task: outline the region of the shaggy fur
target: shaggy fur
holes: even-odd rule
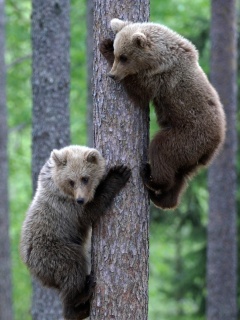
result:
[[[40,279],[44,285],[58,289],[63,302],[65,319],[85,319],[89,313],[89,300],[92,294],[95,283],[92,274],[88,275],[88,254],[86,250],[87,239],[92,223],[96,222],[106,211],[117,194],[130,178],[130,170],[125,166],[118,166],[112,167],[105,176],[105,161],[96,149],[79,146],[71,146],[58,150],[53,150],[49,159],[43,167],[39,176],[37,191],[31,204],[22,228],[21,245],[21,257],[33,275]]]
[[[165,209],[175,208],[179,204],[180,196],[185,189],[188,178],[192,176],[200,166],[207,166],[224,141],[225,133],[225,118],[222,106],[217,93],[208,80],[198,63],[198,53],[194,46],[186,39],[164,26],[152,23],[134,23],[113,19],[111,23],[111,28],[116,34],[114,42],[110,39],[103,40],[100,45],[100,50],[112,68],[109,74],[111,78],[123,84],[128,94],[135,104],[143,108],[152,101],[154,105],[160,130],[151,141],[149,149],[149,164],[144,164],[141,173],[151,199],[156,206]]]

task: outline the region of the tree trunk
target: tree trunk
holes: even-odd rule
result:
[[[0,76],[0,147],[0,221],[0,271],[0,319],[4,319],[9,320],[13,319],[12,310],[12,291],[11,274],[10,251],[9,229],[8,204],[8,170],[7,147],[7,139],[8,135],[7,122],[6,93],[6,77],[5,54],[5,17],[4,10],[5,4],[4,0],[0,0]]]
[[[133,106],[120,84],[115,83],[107,77],[107,64],[105,60],[100,54],[98,47],[100,41],[112,35],[110,31],[110,19],[118,17],[133,21],[147,21],[149,14],[149,1],[124,1],[96,0],[94,6],[94,68],[93,72],[94,138],[95,147],[99,149],[107,160],[108,165],[111,166],[116,163],[124,163],[132,169],[132,177],[130,181],[117,198],[114,206],[101,220],[99,224],[93,227],[93,271],[95,275],[97,284],[91,307],[91,319],[117,319],[147,319],[148,313],[148,259],[149,255],[148,246],[149,200],[141,179],[139,173],[141,163],[147,161],[148,132],[148,107],[145,111]]]
[[[236,227],[236,156],[237,143],[236,122],[236,107],[237,89],[236,80],[237,62],[236,11],[237,13],[235,0],[212,0],[212,13],[211,36],[212,47],[211,52],[211,81],[219,93],[222,102],[225,108],[227,123],[227,129],[226,140],[222,151],[209,169],[210,212],[208,230],[208,247],[207,280],[208,293],[207,304],[207,316],[208,320],[237,320],[237,250]]]
[[[37,0],[33,0],[32,19],[33,72],[32,79],[33,103],[33,118],[32,141],[32,170],[33,190],[36,190],[37,179],[40,169],[50,155],[52,148],[62,148],[70,143],[69,116],[69,91],[70,73],[69,42],[70,38],[69,1],[59,0],[51,0],[47,1]],[[34,320],[59,320],[62,316],[62,310],[58,294],[53,290],[42,287],[38,282],[34,280],[33,290],[32,313]]]
[[[94,45],[93,40],[93,11],[94,1],[92,0],[87,0],[87,135],[88,145],[89,147],[93,147],[93,107],[92,88],[93,66],[93,49]]]

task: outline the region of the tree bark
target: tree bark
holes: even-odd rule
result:
[[[51,0],[47,1],[37,0],[32,0],[32,36],[33,58],[32,90],[33,94],[32,163],[32,170],[33,190],[36,190],[37,179],[40,169],[50,155],[51,150],[55,148],[62,148],[70,143],[69,116],[69,94],[70,72],[69,44],[70,40],[69,1],[59,0]],[[42,287],[37,281],[33,280],[33,290],[32,315],[34,320],[59,320],[62,316],[62,310],[60,301],[57,293],[53,290]]]
[[[132,169],[132,177],[130,181],[117,198],[114,206],[101,220],[99,224],[93,227],[93,245],[92,249],[93,263],[93,271],[95,275],[97,284],[91,307],[90,319],[147,319],[148,313],[148,260],[149,254],[148,247],[149,201],[139,173],[141,163],[147,161],[148,134],[148,106],[144,111],[136,107],[130,102],[121,85],[115,83],[107,77],[108,68],[105,59],[100,54],[98,47],[100,41],[112,35],[110,31],[110,20],[115,17],[133,21],[147,21],[149,14],[149,0],[131,2],[127,0],[123,2],[106,0],[95,0],[94,7],[94,34],[93,87],[94,145],[100,150],[110,166],[116,163],[124,163]]]
[[[9,220],[8,213],[9,215],[8,200],[8,168],[7,145],[8,134],[7,121],[6,92],[6,76],[5,53],[5,17],[4,10],[5,4],[4,0],[0,0],[0,76],[0,147],[0,221],[0,262],[0,319],[5,319],[9,320],[13,319],[12,308],[12,294],[11,271],[10,249],[9,228]]]
[[[93,40],[93,11],[94,1],[92,0],[87,0],[87,135],[88,145],[89,147],[93,147],[93,106],[92,89],[93,67],[93,49],[94,45]]]
[[[237,320],[237,247],[236,224],[236,157],[237,143],[236,122],[237,90],[236,79],[237,63],[236,11],[237,13],[235,0],[212,0],[211,47],[211,81],[219,93],[222,102],[225,108],[227,123],[227,127],[226,140],[222,151],[210,168],[208,179],[209,183],[210,199],[208,234],[207,289],[208,289],[207,308],[207,316],[208,320]]]

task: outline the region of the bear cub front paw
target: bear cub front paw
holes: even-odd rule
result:
[[[108,173],[108,178],[109,178],[120,188],[124,186],[127,182],[129,179],[131,175],[131,171],[127,166],[121,165],[117,165],[110,168],[110,169]]]
[[[100,52],[105,56],[105,54],[110,52],[113,53],[114,49],[113,44],[113,40],[109,39],[104,39],[106,40],[101,41],[99,47]]]

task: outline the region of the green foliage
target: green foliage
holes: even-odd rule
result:
[[[206,189],[204,173],[201,173],[190,185],[182,200],[181,206],[176,211],[165,212],[152,208],[151,212],[150,235],[150,280],[149,319],[155,320],[160,313],[162,319],[167,320],[184,319],[203,319],[205,311],[205,284],[206,246],[207,203],[208,195]],[[159,300],[164,302],[159,304]]]
[[[19,248],[20,230],[24,217],[25,212],[29,204],[31,193],[31,178],[30,161],[31,157],[30,146],[30,129],[24,129],[18,129],[10,131],[9,143],[10,173],[10,213],[11,211],[10,220],[11,227],[10,232],[12,248],[12,260],[13,282],[13,294],[14,308],[16,319],[30,319],[29,314],[31,290],[30,278],[28,273],[19,256]]]
[[[73,0],[75,1],[71,1],[71,46],[70,50],[71,64],[71,80],[70,103],[70,114],[71,130],[72,144],[86,144],[87,139],[86,134],[87,127],[86,112],[87,87],[86,74],[87,70],[86,53],[86,10],[85,1],[81,0],[79,1]]]
[[[209,63],[208,59],[209,55],[209,39],[208,35],[209,33],[210,11],[210,2],[207,0],[199,0],[190,2],[186,0],[178,0],[162,1],[153,0],[151,3],[150,20],[154,22],[161,23],[165,25],[179,33],[193,42],[196,46],[200,53],[200,63],[206,73],[209,69]]]
[[[10,221],[11,227],[10,232],[12,252],[13,295],[15,318],[17,320],[24,319],[31,320],[29,313],[31,293],[30,277],[19,256],[19,248],[20,228],[31,197],[31,171],[30,164],[31,154],[30,150],[31,124],[31,93],[30,89],[31,69],[30,23],[30,1],[24,1],[16,2],[10,0],[6,5],[7,24],[6,25],[6,52],[7,74],[7,95],[8,113],[9,135],[8,151],[9,155],[9,169],[10,173],[9,180],[10,210]]]

